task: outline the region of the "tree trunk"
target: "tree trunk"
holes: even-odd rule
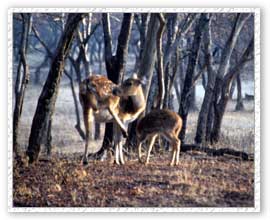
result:
[[[161,13],[157,15],[160,23],[157,35],[157,60],[158,66],[157,70],[158,74],[158,89],[157,104],[157,108],[160,109],[163,107],[164,100],[165,94],[164,72],[163,65],[163,58],[162,45],[162,41],[163,33],[165,29],[165,20],[162,14]]]
[[[157,35],[159,24],[158,19],[155,13],[151,13],[150,20],[148,24],[146,39],[145,41],[144,48],[142,55],[142,58],[143,62],[141,62],[139,70],[139,77],[141,78],[145,78],[146,80],[146,84],[144,88],[144,94],[146,98],[146,102],[147,101],[153,75],[155,62],[156,58],[156,43]]]
[[[198,110],[196,103],[196,85],[194,85],[193,87],[192,85],[191,91],[192,89],[190,96],[190,104],[189,111],[193,111],[193,112]]]
[[[242,93],[241,78],[239,73],[236,78],[237,82],[237,103],[235,109],[235,111],[243,111],[244,109],[243,99],[242,97]]]
[[[42,138],[46,132],[46,123],[51,120],[54,112],[56,100],[59,88],[61,77],[64,69],[64,65],[66,57],[67,57],[72,40],[75,34],[75,31],[79,23],[84,16],[84,14],[69,14],[65,28],[58,45],[54,59],[53,59],[49,73],[41,94],[39,98],[37,108],[33,119],[27,152],[26,153],[29,158],[29,162],[31,163],[37,160],[39,155]]]
[[[214,107],[215,111],[215,115],[213,125],[213,129],[211,133],[211,142],[214,143],[218,142],[219,140],[221,127],[223,116],[225,112],[226,108],[229,98],[229,89],[232,81],[240,72],[245,65],[247,61],[250,61],[254,48],[254,38],[252,38],[248,46],[241,57],[240,61],[235,65],[233,69],[224,76],[223,84],[222,85],[221,96],[219,101]]]
[[[221,57],[221,62],[217,75],[214,91],[214,111],[215,117],[214,115],[213,129],[211,133],[211,142],[218,142],[220,134],[221,123],[226,106],[228,98],[229,98],[229,91],[227,91],[228,87],[224,88],[223,83],[224,85],[224,78],[227,73],[228,73],[230,60],[232,52],[234,48],[239,35],[244,25],[248,18],[249,18],[250,14],[241,16],[241,14],[238,14],[235,21],[234,25],[229,38],[228,39]],[[224,93],[226,90],[226,94]]]
[[[166,93],[165,94],[165,107],[169,107],[170,109],[169,105],[170,107],[170,102],[172,99],[172,91],[173,85],[176,79],[176,76],[178,72],[179,62],[179,52],[180,51],[176,50],[175,55],[175,59],[174,59],[172,71],[173,71],[172,75],[168,82],[168,88]]]
[[[21,37],[20,48],[19,52],[20,56],[18,65],[16,82],[15,85],[15,104],[13,118],[13,152],[15,157],[18,156],[18,149],[19,145],[18,141],[19,129],[20,121],[23,105],[24,98],[26,89],[29,79],[30,75],[29,68],[27,62],[26,57],[28,42],[28,38],[31,28],[31,15],[27,13],[23,14],[21,14],[23,23],[22,24],[22,32]],[[23,67],[23,74],[21,68],[21,67]]]
[[[217,109],[217,104],[220,97],[222,88],[223,80],[224,75],[226,75],[229,69],[229,65],[232,52],[236,44],[239,35],[241,30],[242,30],[243,26],[249,17],[251,15],[243,15],[242,17],[240,13],[238,13],[235,20],[232,30],[228,39],[226,43],[225,47],[221,56],[221,62],[218,69],[216,81],[214,91],[215,96],[214,99],[215,110]],[[220,118],[219,116],[215,116],[216,119]],[[216,114],[218,114],[218,111],[215,111],[215,115]]]
[[[213,91],[215,83],[215,73],[212,67],[213,63],[212,50],[212,44],[211,23],[211,18],[208,13],[208,15],[207,16],[209,20],[205,33],[205,39],[204,37],[206,55],[205,53],[205,61],[207,68],[208,79],[207,84],[205,89],[205,93],[203,101],[200,112],[199,113],[197,127],[195,139],[195,142],[199,144],[204,143],[205,143],[206,139],[207,124],[208,115],[211,110],[210,111],[212,101]],[[210,126],[211,128],[211,123],[209,120],[209,124],[208,127]]]
[[[209,108],[209,110],[207,116],[207,121],[206,128],[205,141],[207,142],[211,142],[211,133],[213,128],[214,114],[214,106],[213,102],[211,102]]]
[[[135,20],[136,23],[140,34],[140,45],[139,56],[137,60],[136,58],[135,69],[134,67],[134,72],[137,73],[140,67],[142,59],[143,51],[144,51],[144,47],[146,39],[147,25],[149,21],[149,13],[140,13],[141,19],[139,19],[139,15],[138,14],[134,16]]]
[[[183,143],[185,139],[185,138],[187,119],[188,114],[191,101],[190,99],[191,97],[190,95],[193,83],[193,78],[194,74],[200,46],[202,32],[204,28],[205,24],[209,21],[204,13],[200,15],[200,18],[198,23],[195,28],[195,33],[193,41],[192,50],[191,54],[189,55],[189,59],[185,78],[184,85],[181,96],[181,101],[178,114],[182,117],[183,123],[182,129],[180,133],[180,138]]]

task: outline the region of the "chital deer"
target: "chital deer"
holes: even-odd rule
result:
[[[80,86],[79,96],[83,111],[85,128],[86,132],[85,149],[82,163],[87,164],[88,160],[87,158],[89,142],[91,141],[92,137],[91,133],[93,121],[100,123],[114,122],[115,162],[118,164],[124,164],[122,145],[122,134],[127,138],[127,125],[136,119],[144,111],[146,104],[141,83],[141,81],[135,76],[124,81],[122,85],[118,86],[104,76],[96,75],[92,75],[83,81]],[[118,161],[120,156],[120,162]]]
[[[178,137],[180,131],[182,127],[182,120],[178,114],[172,111],[165,109],[161,110],[153,110],[144,117],[138,122],[137,126],[136,135],[137,133],[138,155],[139,161],[142,162],[141,148],[144,141],[149,140],[150,143],[148,148],[147,155],[145,162],[146,166],[149,162],[150,154],[153,146],[158,135],[160,135],[170,142],[171,145],[173,146],[172,157],[170,164],[171,166],[178,165],[179,161],[180,150],[181,142]]]

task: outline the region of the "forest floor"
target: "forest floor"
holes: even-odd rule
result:
[[[86,166],[81,165],[81,154],[69,156],[65,155],[61,157],[52,156],[52,160],[42,159],[31,166],[26,163],[14,165],[13,182],[13,201],[14,207],[254,207],[254,163],[251,161],[241,161],[233,158],[225,157],[211,157],[201,154],[193,152],[194,153],[182,153],[179,166],[173,167],[168,166],[169,158],[169,153],[157,154],[151,157],[150,164],[146,166],[140,163],[135,159],[128,160],[124,166],[120,166],[106,161],[92,161]]]
[[[90,161],[88,166],[83,166],[81,162],[84,144],[74,127],[75,121],[74,107],[69,88],[61,88],[62,90],[57,101],[52,130],[53,140],[53,148],[51,157],[48,161],[45,155],[45,149],[43,148],[38,162],[30,166],[24,157],[22,163],[13,162],[13,201],[14,207],[254,207],[254,161],[244,161],[227,156],[213,157],[197,152],[189,152],[181,153],[179,166],[173,167],[168,166],[171,154],[167,151],[155,149],[152,155],[148,166],[139,163],[135,154],[126,155],[126,165],[120,166],[111,163],[110,159],[103,161]],[[245,101],[245,111],[239,112],[234,112],[235,101],[230,101],[222,123],[221,140],[214,148],[225,147],[247,152],[253,155],[254,151],[254,101]],[[23,153],[26,148],[30,131],[32,118],[34,113],[39,92],[34,88],[29,87],[29,91],[26,95],[20,130],[20,141]],[[193,143],[197,123],[198,111],[190,113],[188,119],[186,143]],[[90,147],[90,152],[96,152],[101,145],[102,140],[98,140]]]

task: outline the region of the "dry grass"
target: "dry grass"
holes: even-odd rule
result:
[[[39,207],[69,207],[73,206],[88,207],[205,207],[252,207],[254,195],[254,170],[253,163],[237,161],[233,159],[223,158],[212,158],[198,155],[182,154],[180,166],[170,168],[167,164],[168,155],[158,156],[153,157],[151,163],[147,166],[140,164],[135,160],[129,160],[125,166],[112,165],[107,162],[91,162],[88,166],[83,167],[80,162],[80,154],[72,159],[67,157],[60,158],[56,157],[51,161],[40,161],[34,165],[28,166],[15,166],[14,171],[14,206],[18,207],[22,206]]]

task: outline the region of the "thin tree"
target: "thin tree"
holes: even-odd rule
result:
[[[224,77],[228,72],[229,70],[229,66],[232,53],[232,52],[235,47],[237,40],[242,29],[247,20],[250,16],[250,14],[242,14],[238,13],[236,17],[232,30],[229,37],[227,41],[221,57],[221,62],[217,73],[214,91],[214,118],[212,130],[211,135],[211,141],[214,142],[218,142],[220,134],[221,124],[223,116],[223,108],[222,103],[223,101],[221,100]]]
[[[46,125],[52,118],[54,112],[56,100],[59,88],[60,82],[64,69],[64,64],[68,54],[71,43],[75,34],[76,29],[79,23],[86,14],[69,14],[67,20],[64,30],[60,40],[53,60],[51,66],[47,79],[40,96],[31,127],[31,131],[29,139],[29,143],[28,148],[26,153],[29,158],[29,162],[31,163],[37,160],[40,151],[40,147],[42,142],[43,136],[46,135]]]
[[[211,134],[211,142],[214,143],[218,142],[219,140],[220,133],[222,120],[224,115],[229,98],[229,94],[230,86],[232,82],[233,79],[239,75],[241,70],[243,69],[247,62],[251,61],[253,59],[254,43],[254,39],[253,36],[241,57],[239,61],[232,69],[232,70],[227,73],[224,77],[221,89],[221,94],[220,98],[217,103],[216,102],[214,107],[215,111],[215,116],[213,124],[213,126]]]
[[[188,64],[185,78],[184,85],[181,96],[181,101],[178,114],[182,117],[183,122],[183,126],[181,131],[180,134],[180,138],[182,142],[184,142],[186,130],[187,118],[191,101],[191,93],[192,91],[194,74],[200,47],[201,39],[204,28],[208,21],[207,16],[204,12],[200,16],[199,20],[195,28],[195,32],[192,46],[191,53],[189,56]]]
[[[15,102],[13,118],[13,151],[15,156],[18,156],[18,145],[19,147],[18,138],[20,121],[23,105],[24,98],[27,85],[30,77],[29,66],[28,66],[26,57],[28,44],[28,37],[31,30],[31,14],[26,13],[22,13],[21,15],[22,19],[22,30],[20,46],[19,52],[20,56],[18,65],[17,74],[15,85]]]
[[[205,30],[204,39],[204,45],[206,53],[205,56],[205,61],[207,69],[207,74],[208,78],[203,101],[200,112],[199,113],[197,127],[195,139],[195,142],[200,144],[205,142],[207,121],[209,110],[211,106],[213,94],[213,90],[215,85],[215,82],[216,74],[213,69],[212,44],[212,38],[211,27],[212,19],[211,15],[207,14],[208,22]]]
[[[157,35],[157,60],[158,66],[157,70],[158,74],[158,89],[157,104],[157,108],[161,109],[163,106],[165,94],[165,82],[164,73],[163,62],[162,39],[165,28],[165,19],[162,13],[160,13],[156,16],[158,16],[159,24],[160,22],[159,27]]]

